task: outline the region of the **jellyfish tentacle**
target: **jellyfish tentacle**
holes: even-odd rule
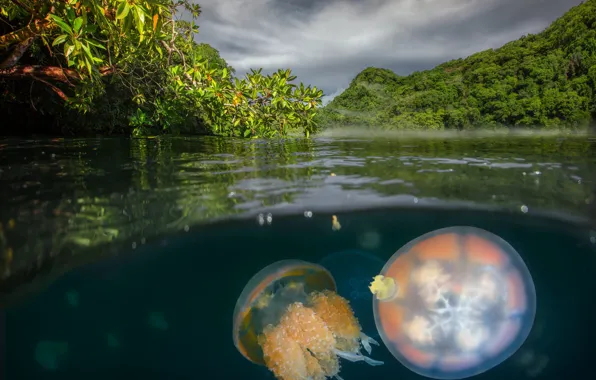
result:
[[[372,350],[371,344],[373,344],[377,346],[379,346],[378,342],[372,338],[361,332],[360,335],[360,340],[362,345],[366,351],[369,355],[371,354]]]
[[[362,332],[361,332],[360,336],[361,340],[365,340],[372,344],[379,346],[379,342],[377,341],[373,338],[369,336]]]
[[[372,348],[368,341],[361,341],[361,343],[366,352],[370,355],[372,351]]]
[[[335,349],[334,352],[337,356],[350,361],[354,362],[363,361],[368,364],[372,366],[376,366],[385,364],[383,363],[385,362],[381,361],[375,360],[359,353],[349,352],[339,350]]]

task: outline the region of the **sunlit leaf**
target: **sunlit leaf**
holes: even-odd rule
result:
[[[130,8],[130,6],[127,1],[122,1],[124,2],[121,2],[117,9],[116,16],[116,18],[121,20],[125,18],[129,14]]]
[[[79,17],[76,18],[73,23],[73,29],[75,33],[78,33],[83,25],[83,18],[79,16]]]
[[[69,36],[70,35],[64,34],[61,35],[55,38],[52,44],[52,46],[55,46],[64,43]]]
[[[90,61],[93,61],[93,55],[90,50],[89,46],[87,44],[83,43],[84,44],[81,44],[82,49],[87,57]]]
[[[144,27],[145,18],[145,14],[143,9],[141,7],[137,6],[135,8],[137,13],[140,24]]]
[[[56,24],[65,32],[69,34],[73,34],[73,31],[71,27],[60,17],[56,15],[52,14],[49,15]]]
[[[66,45],[65,43],[65,46],[64,55],[68,58],[73,51],[74,51],[75,47],[74,45]]]
[[[86,58],[84,58],[85,67],[86,67],[89,74],[91,75],[92,73],[92,67],[90,61]]]
[[[85,43],[86,42],[90,45],[103,50],[106,50],[106,47],[103,45],[97,42],[90,39],[85,39]]]

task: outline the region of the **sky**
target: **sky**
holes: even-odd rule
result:
[[[343,91],[357,74],[368,66],[390,69],[400,75],[407,75],[415,71],[428,69],[448,60],[465,57],[482,50],[499,47],[526,34],[539,32],[582,0],[199,0],[203,12],[198,21],[199,31],[196,41],[208,43],[218,50],[223,58],[241,75],[253,68],[263,68],[265,72],[289,68],[298,76],[298,81],[313,85],[324,90],[326,102]]]

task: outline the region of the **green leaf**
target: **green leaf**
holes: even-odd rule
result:
[[[67,12],[68,20],[68,22],[69,20],[71,25],[73,21],[76,17],[76,15],[74,11],[73,7],[68,7],[66,11]]]
[[[94,56],[92,54],[88,45],[83,43],[81,46],[86,56],[87,56],[89,60],[93,61]]]
[[[60,17],[56,15],[52,14],[49,15],[52,19],[60,28],[61,29],[68,34],[72,35],[73,33],[73,31],[71,27]]]
[[[92,69],[91,64],[88,59],[85,58],[84,61],[86,67],[90,75],[92,74]]]
[[[124,1],[118,6],[116,14],[116,19],[124,19],[128,14],[130,10],[130,7],[127,1]]]
[[[92,34],[96,32],[98,27],[94,24],[86,24],[84,28],[85,33]]]
[[[137,6],[135,7],[137,15],[141,25],[144,27],[145,19],[145,15],[144,11],[141,7]]]
[[[74,32],[77,33],[80,31],[83,24],[83,18],[79,16],[74,20],[73,25]]]
[[[250,129],[246,129],[243,134],[244,137],[248,137],[250,135],[251,131]]]
[[[75,47],[74,45],[65,44],[64,49],[64,56],[68,58],[73,51],[74,51]]]
[[[90,45],[98,48],[104,50],[106,50],[105,46],[93,40],[89,39],[85,39],[84,41],[88,43]]]
[[[144,39],[144,14],[143,14],[141,9],[137,7],[136,6],[134,14],[133,15],[139,36],[139,43],[141,43]],[[141,19],[141,14],[143,17],[143,19]]]
[[[59,36],[53,41],[52,46],[55,46],[64,43],[69,36],[67,34],[63,34]]]

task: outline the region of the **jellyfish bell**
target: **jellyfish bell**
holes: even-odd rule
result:
[[[385,263],[382,259],[368,252],[359,250],[350,250],[331,253],[322,259],[318,263],[327,269],[334,277],[337,287],[337,293],[348,300],[364,331],[368,332],[370,336],[377,337],[374,316],[371,307],[373,296],[368,288],[371,277],[380,272]]]
[[[243,290],[236,304],[233,320],[233,339],[236,347],[243,356],[254,363],[264,365],[278,378],[286,380],[295,380],[308,378],[321,379],[328,377],[339,376],[339,358],[355,361],[363,361],[371,365],[379,365],[384,363],[369,358],[360,352],[361,346],[370,354],[372,344],[379,344],[364,334],[348,302],[336,293],[336,284],[330,273],[320,265],[298,260],[283,260],[267,266],[252,277]]]
[[[519,254],[506,241],[487,231],[472,227],[450,227],[430,232],[410,242],[396,252],[387,262],[379,274],[373,278],[369,290],[374,294],[373,309],[376,325],[381,338],[394,357],[410,370],[426,377],[438,379],[462,379],[482,373],[498,365],[516,352],[527,338],[534,322],[536,307],[535,287],[529,271]]]
[[[330,273],[317,265],[297,260],[282,260],[269,265],[254,275],[247,283],[237,301],[234,311],[233,337],[235,345],[241,354],[251,361],[258,364],[265,364],[263,357],[262,349],[257,342],[257,338],[266,326],[277,324],[288,305],[294,302],[304,302],[306,298],[305,293],[320,290],[336,291],[336,284]]]

